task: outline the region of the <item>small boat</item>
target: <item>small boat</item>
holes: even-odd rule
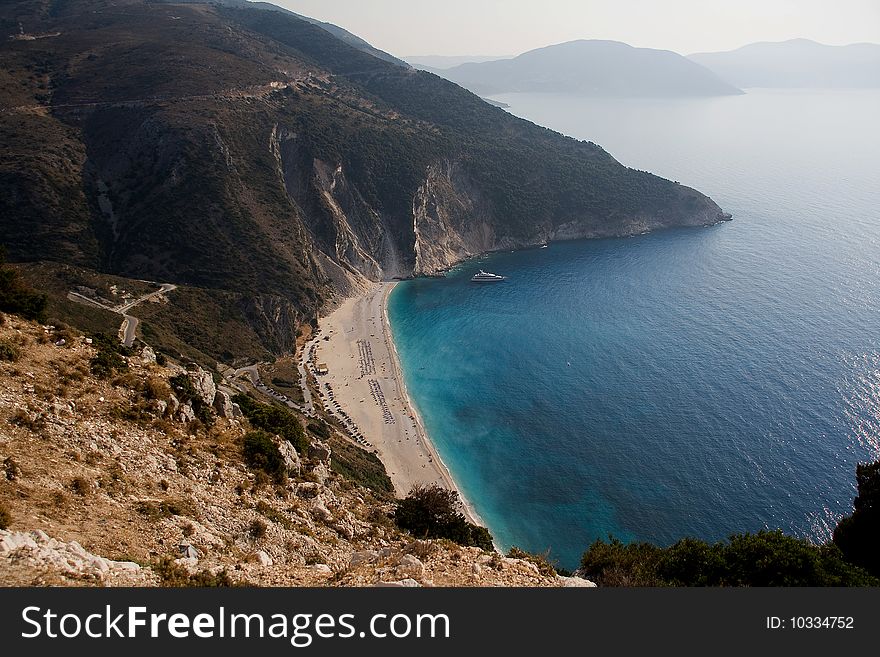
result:
[[[545,242],[539,247],[542,249],[544,249],[548,248],[548,244]]]
[[[500,282],[506,280],[506,277],[492,273],[486,272],[481,270],[471,278],[471,282]]]

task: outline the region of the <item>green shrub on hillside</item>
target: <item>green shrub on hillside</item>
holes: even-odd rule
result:
[[[233,401],[238,404],[245,416],[254,427],[280,436],[292,444],[298,452],[303,453],[308,449],[309,442],[301,423],[297,416],[287,409],[258,402],[247,395],[239,394],[234,397]]]
[[[845,517],[838,523],[833,536],[833,540],[848,561],[866,569],[876,577],[880,577],[880,460],[870,464],[858,464],[856,474],[858,494],[854,501],[854,514]]]
[[[14,344],[7,340],[0,340],[0,361],[7,361],[14,362],[20,359],[20,349]]]
[[[284,458],[268,433],[257,429],[246,434],[244,438],[243,450],[245,461],[249,467],[262,472],[271,477],[274,482],[279,483],[283,482],[286,477],[286,470]]]
[[[585,576],[601,586],[785,586],[877,586],[880,582],[865,571],[844,561],[842,553],[833,545],[816,546],[803,539],[787,536],[777,530],[733,535],[725,542],[711,544],[692,538],[684,539],[667,548],[645,543],[625,544],[613,537],[607,541],[597,540],[583,555],[580,566]]]
[[[331,470],[341,475],[349,480],[372,490],[380,496],[385,497],[393,496],[394,488],[383,463],[376,455],[339,438],[331,437],[329,443],[332,450]]]
[[[92,337],[94,346],[97,351],[96,355],[90,360],[90,368],[92,373],[99,378],[108,379],[118,372],[128,371],[128,364],[125,358],[129,354],[129,350],[120,344],[118,340],[105,334],[97,334]]]
[[[37,292],[21,280],[19,273],[5,265],[6,253],[5,249],[0,245],[0,311],[18,315],[27,319],[45,323],[46,319],[47,296]]]
[[[413,486],[408,496],[397,503],[394,518],[397,525],[419,538],[445,538],[463,546],[476,546],[488,551],[494,549],[491,535],[487,529],[468,522],[459,509],[459,501],[457,492],[436,485],[422,486]]]
[[[225,570],[215,573],[205,570],[201,570],[195,573],[191,573],[184,567],[176,563],[173,559],[166,557],[156,564],[152,565],[152,570],[159,576],[162,587],[180,588],[184,587],[207,588],[244,586],[246,583],[236,583]]]
[[[602,586],[880,586],[880,461],[870,464],[860,464],[857,468],[858,495],[854,500],[854,514],[842,519],[835,530],[833,543],[816,545],[806,540],[788,536],[777,530],[732,535],[727,541],[710,544],[699,539],[685,538],[666,548],[647,543],[626,544],[610,536],[608,541],[598,540],[584,553],[580,566],[583,574]]]

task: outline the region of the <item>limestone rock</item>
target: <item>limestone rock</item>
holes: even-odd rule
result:
[[[214,402],[217,391],[212,375],[208,372],[200,368],[187,373],[192,383],[194,388],[204,404],[211,406]]]
[[[404,577],[415,578],[419,578],[423,576],[425,572],[425,567],[421,560],[411,554],[404,554],[397,559],[395,571],[397,575]]]
[[[299,455],[293,446],[287,441],[276,437],[274,441],[284,459],[288,476],[297,477],[301,474],[302,464]]]
[[[320,484],[324,484],[330,476],[329,470],[324,462],[319,462],[315,467],[311,469],[311,474]]]
[[[144,364],[156,364],[156,355],[153,349],[148,345],[146,345],[141,352],[140,358]]]
[[[197,561],[200,555],[198,551],[191,544],[185,543],[181,543],[178,547],[181,557],[187,559],[194,559]]]
[[[328,523],[333,519],[333,514],[321,500],[316,500],[312,503],[311,512],[315,519]]]
[[[218,389],[213,400],[213,407],[219,416],[225,418],[232,418],[234,415],[233,405],[229,394]]]
[[[324,462],[328,462],[331,457],[331,452],[330,448],[318,442],[314,442],[309,446],[308,455],[310,459]]]
[[[382,581],[376,584],[375,586],[380,587],[401,587],[410,588],[421,587],[421,584],[417,581],[411,578],[407,578],[399,581],[394,581],[390,582]]]
[[[189,422],[195,419],[195,414],[193,409],[191,405],[188,403],[180,407],[178,418],[180,422],[185,423]]]
[[[557,575],[557,579],[562,587],[573,587],[594,588],[598,585],[591,581],[578,576],[568,577]]]
[[[52,570],[66,576],[90,578],[102,581],[124,575],[131,576],[140,573],[140,566],[132,562],[117,562],[90,553],[75,541],[67,543],[48,536],[41,530],[29,532],[0,531],[0,557],[35,568]]]
[[[266,567],[271,567],[274,563],[273,559],[263,550],[259,550],[254,555],[256,560],[261,566]]]
[[[296,495],[305,499],[312,499],[317,497],[321,492],[321,486],[314,482],[302,482],[296,485]]]

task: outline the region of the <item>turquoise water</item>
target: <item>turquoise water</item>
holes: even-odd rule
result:
[[[570,135],[596,141],[626,164],[695,186],[735,215],[733,222],[706,229],[680,229],[627,239],[554,243],[550,248],[492,255],[460,266],[445,279],[422,279],[399,284],[389,301],[389,314],[409,390],[430,434],[457,482],[501,544],[545,552],[571,568],[590,541],[607,535],[668,544],[686,535],[716,540],[735,532],[772,528],[825,541],[838,518],[852,507],[855,463],[880,456],[880,134],[880,92],[753,92],[745,96],[689,101],[605,101],[525,94],[499,96],[517,114]],[[470,284],[469,277],[481,267],[510,277],[502,284]]]

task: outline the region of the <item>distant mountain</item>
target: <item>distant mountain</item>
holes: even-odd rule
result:
[[[739,89],[723,81],[707,69],[671,51],[636,48],[616,41],[581,40],[551,46],[527,52],[514,58],[480,63],[469,63],[436,73],[481,95],[511,92],[548,92],[615,96],[660,97],[732,95],[742,93]]]
[[[796,39],[791,41],[755,43],[729,52],[702,53],[690,55],[688,59],[704,66],[726,81],[739,87],[880,88],[880,45],[865,43],[842,46],[831,46],[804,39]]]
[[[433,56],[429,55],[427,56],[405,56],[403,59],[412,66],[421,70],[435,71],[449,69],[467,63],[481,63],[511,58],[508,56],[480,56],[476,55],[472,56]]]

